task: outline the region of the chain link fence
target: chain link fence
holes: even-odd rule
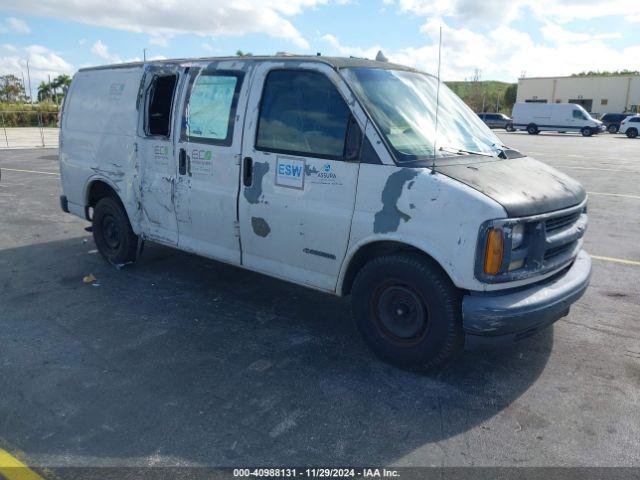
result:
[[[2,130],[2,138],[0,138],[0,148],[23,148],[46,147],[58,147],[58,137],[59,133],[58,122],[58,111],[36,111],[6,110],[0,112],[0,127]]]

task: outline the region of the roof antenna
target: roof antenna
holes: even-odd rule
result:
[[[388,58],[385,56],[381,50],[379,50],[375,58],[376,61],[383,62],[388,62]]]
[[[439,32],[439,39],[438,58],[437,81],[436,103],[435,118],[435,132],[433,146],[432,166],[431,170],[431,174],[435,174],[435,166],[436,152],[438,129],[438,124],[439,102],[440,81],[441,61],[442,34],[442,28],[440,25]]]

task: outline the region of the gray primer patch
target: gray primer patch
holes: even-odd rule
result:
[[[385,233],[397,231],[400,224],[400,220],[407,222],[411,217],[398,209],[397,203],[402,193],[403,188],[406,183],[414,179],[418,174],[418,170],[405,168],[397,171],[389,176],[381,195],[381,199],[383,206],[381,210],[375,214],[373,227],[375,233]]]
[[[264,218],[258,217],[252,217],[251,222],[252,228],[255,234],[261,237],[265,237],[270,234],[271,230],[269,225]]]
[[[269,162],[255,162],[253,165],[253,180],[252,185],[248,187],[244,187],[243,193],[247,201],[251,204],[256,204],[260,203],[260,198],[262,195],[262,183],[264,177],[269,170]]]

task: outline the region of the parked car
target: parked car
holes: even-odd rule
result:
[[[485,124],[491,128],[505,128],[511,123],[511,119],[506,115],[502,113],[488,113],[478,113],[479,118],[483,120]]]
[[[625,134],[630,138],[636,138],[640,131],[640,115],[633,115],[626,117],[621,123],[619,132]]]
[[[579,132],[584,136],[589,136],[604,130],[603,123],[591,117],[589,113],[580,105],[565,103],[545,103],[526,102],[515,104],[512,112],[513,126],[516,130],[525,130],[530,134],[537,134],[542,131],[568,132],[567,131]]]
[[[619,131],[621,122],[627,117],[632,114],[618,113],[608,113],[603,116],[601,120],[606,130],[610,133],[614,134]]]
[[[158,61],[82,69],[74,76],[62,112],[60,155],[63,210],[89,220],[98,251],[110,264],[121,265],[136,261],[144,241],[152,241],[340,296],[351,295],[353,317],[366,342],[378,355],[401,364],[435,367],[464,347],[518,341],[568,314],[570,305],[586,291],[592,262],[582,248],[587,221],[585,189],[576,181],[543,163],[507,148],[455,94],[441,83],[439,116],[436,130],[434,104],[439,83],[435,77],[391,63],[345,58],[279,56]]]

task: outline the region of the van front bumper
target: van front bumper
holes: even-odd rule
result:
[[[478,347],[509,343],[525,338],[548,326],[569,313],[570,306],[582,296],[588,286],[591,273],[591,259],[585,251],[581,250],[572,264],[564,273],[549,280],[532,286],[504,292],[478,293],[464,295],[462,303],[463,329],[465,334],[465,348],[472,349]]]

